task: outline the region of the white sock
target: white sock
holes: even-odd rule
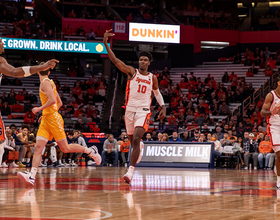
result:
[[[68,159],[68,163],[71,163],[71,159]]]
[[[65,159],[62,159],[62,162],[65,163]]]
[[[129,166],[128,173],[133,174],[135,167],[133,166]]]
[[[45,159],[45,162],[43,163],[47,164],[48,160],[49,159]]]
[[[26,158],[26,163],[29,163],[30,162],[30,158]]]
[[[31,178],[34,178],[34,180],[37,172],[37,168],[33,167],[31,169]]]
[[[24,158],[23,157],[22,162],[25,162],[27,160]]]
[[[93,150],[90,148],[85,147],[85,149],[84,153],[89,154],[91,154],[89,153]]]
[[[59,164],[63,163],[61,162],[63,161],[59,160]]]

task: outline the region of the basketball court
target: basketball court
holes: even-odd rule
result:
[[[0,169],[0,220],[20,220],[39,219],[44,220],[55,219],[59,220],[72,219],[78,220],[83,219],[124,219],[128,220],[195,219],[280,219],[280,190],[275,190],[276,175],[271,171],[211,169],[136,168],[131,186],[124,183],[122,177],[125,172],[125,168],[105,167],[80,167],[76,168],[39,169],[34,189],[19,182],[16,173],[17,169]]]

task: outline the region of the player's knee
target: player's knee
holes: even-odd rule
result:
[[[276,156],[276,158],[280,160],[280,151],[276,151],[278,152],[275,152]]]
[[[138,146],[140,144],[141,138],[139,137],[133,137],[133,146]]]

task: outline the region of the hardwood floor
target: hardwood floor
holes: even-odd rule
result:
[[[276,177],[273,171],[241,171],[221,169],[214,170],[198,169],[144,168],[136,168],[131,186],[124,183],[121,176],[125,173],[125,168],[99,167],[79,167],[77,168],[62,168],[52,169],[40,168],[37,177],[35,187],[29,187],[19,182],[16,175],[17,169],[0,169],[0,220],[22,220],[77,219],[99,219],[150,220],[166,220],[197,219],[201,220],[224,219],[280,219],[280,190],[276,189]]]

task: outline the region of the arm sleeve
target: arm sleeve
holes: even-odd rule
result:
[[[155,97],[160,106],[163,106],[164,105],[164,101],[162,95],[159,90],[158,88],[157,90],[153,90]]]

